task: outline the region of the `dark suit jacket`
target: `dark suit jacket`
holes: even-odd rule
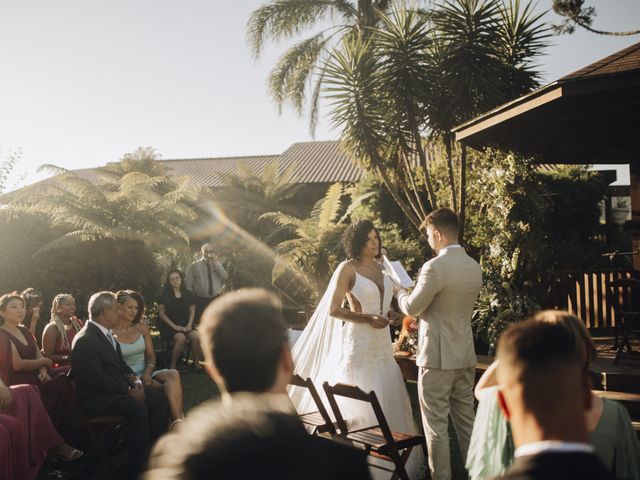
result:
[[[126,376],[135,374],[124,360],[119,345],[117,345],[117,353],[109,341],[96,325],[87,322],[74,339],[71,355],[71,364],[78,397],[87,414],[91,416],[98,415],[117,400],[128,395],[129,385]]]
[[[496,478],[507,480],[553,480],[557,479],[568,480],[574,479],[578,480],[614,480],[612,475],[594,454],[575,452],[544,452],[536,455],[517,457],[512,465],[503,476]]]

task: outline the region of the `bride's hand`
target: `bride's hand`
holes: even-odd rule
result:
[[[370,315],[370,324],[373,328],[380,329],[384,328],[388,326],[389,322],[386,318],[379,315]]]

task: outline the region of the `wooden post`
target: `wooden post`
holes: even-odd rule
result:
[[[630,164],[630,189],[631,205],[632,219],[631,223],[632,245],[632,250],[635,252],[640,251],[640,159],[635,162]],[[633,253],[633,266],[635,271],[640,271],[640,254]]]

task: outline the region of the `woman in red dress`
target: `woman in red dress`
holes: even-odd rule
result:
[[[70,359],[71,347],[76,334],[83,327],[83,322],[75,317],[76,303],[74,297],[69,294],[59,294],[53,299],[50,320],[44,331],[42,339],[42,344],[44,356],[52,360],[54,366],[51,370],[54,375],[58,373],[67,373],[70,368]]]
[[[38,348],[34,338],[26,327],[19,325],[25,314],[25,307],[23,299],[15,294],[7,294],[0,297],[0,336],[10,342],[0,341],[0,364],[11,365],[5,384],[10,385],[28,384],[37,386],[39,390],[41,399],[57,431],[70,443],[76,445],[83,445],[88,444],[88,433],[82,424],[78,402],[72,386],[64,377],[58,377],[52,380],[48,368],[52,365],[52,361],[42,355]],[[83,453],[78,451],[74,455],[78,457]]]
[[[47,455],[55,459],[66,461],[74,460],[82,456],[81,452],[66,444],[53,425],[36,388],[30,385],[6,386],[11,370],[11,364],[0,357],[0,478],[10,480],[35,479]],[[10,351],[10,342],[7,336],[0,334],[0,352]]]

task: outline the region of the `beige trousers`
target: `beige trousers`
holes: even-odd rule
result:
[[[422,420],[427,443],[429,466],[432,480],[451,480],[451,467],[448,428],[448,418],[451,414],[464,462],[466,458],[474,420],[474,413],[473,390],[475,374],[475,367],[447,370],[425,368],[421,367],[419,371],[418,382],[418,389]]]

